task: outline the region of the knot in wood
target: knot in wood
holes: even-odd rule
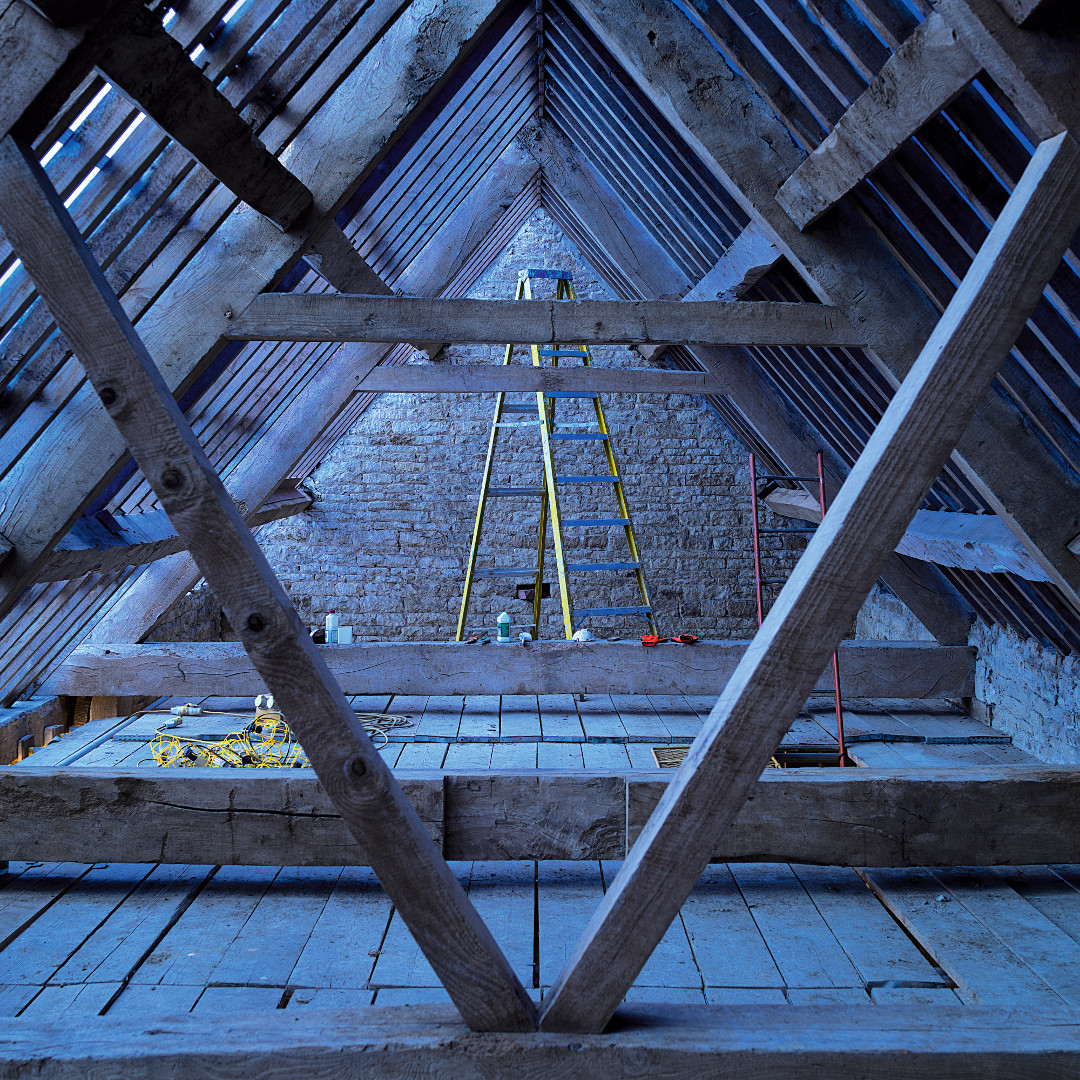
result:
[[[102,388],[99,394],[100,399],[105,406],[111,406],[116,402],[118,395],[114,388],[107,386]]]
[[[246,625],[248,630],[254,633],[259,633],[265,629],[266,625],[266,620],[260,613],[256,612],[249,615],[246,621]]]
[[[361,756],[357,755],[348,759],[345,764],[345,771],[347,776],[352,779],[365,777],[367,770],[367,765]]]
[[[169,491],[178,491],[184,484],[184,477],[181,471],[172,467],[164,469],[160,476],[160,483],[162,487]]]

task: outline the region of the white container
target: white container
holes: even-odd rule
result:
[[[510,634],[511,619],[508,613],[504,611],[497,618],[497,634],[496,643],[501,644],[511,644]]]
[[[325,643],[328,645],[337,643],[337,637],[339,625],[339,616],[332,610],[326,615],[325,622]]]
[[[353,642],[353,626],[339,626],[337,633],[337,644],[342,645],[351,645]]]

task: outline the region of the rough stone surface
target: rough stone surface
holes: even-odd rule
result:
[[[344,436],[309,479],[316,498],[310,511],[266,526],[258,539],[306,622],[320,626],[328,608],[338,611],[342,625],[353,625],[356,639],[446,640],[454,633],[495,398],[490,395],[382,395]],[[613,395],[603,401],[662,634],[683,631],[721,638],[745,638],[755,631],[747,451],[699,398]],[[546,214],[538,210],[469,294],[481,298],[512,298],[520,267],[554,266],[572,269],[577,296],[614,298]],[[535,562],[539,499],[491,500],[478,565],[532,566]],[[503,430],[493,483],[538,486],[542,471],[537,427]],[[525,577],[481,580],[474,587],[468,627],[494,628],[496,615],[505,608],[518,628],[531,624],[531,602],[514,599],[514,586]],[[632,574],[579,572],[571,579],[577,606],[621,606],[639,603]],[[629,555],[622,529],[567,529],[569,562],[628,561]],[[564,487],[563,516],[619,516],[609,485]],[[598,444],[565,442],[557,446],[556,461],[570,474],[607,473]],[[772,536],[764,541],[766,577],[787,576],[805,541]],[[553,588],[541,625],[541,637],[563,636],[553,551],[549,545],[547,578]],[[453,346],[443,362],[501,362],[502,347]],[[643,620],[624,619],[588,624],[598,636],[629,636],[647,630]],[[595,349],[594,363],[642,366],[645,361],[629,348]],[[588,402],[569,400],[558,405],[562,422],[595,420]],[[553,281],[540,281],[538,296],[553,295]],[[535,403],[535,395],[508,395],[508,400]],[[528,362],[522,349],[516,362]]]
[[[861,640],[934,640],[932,635],[900,600],[887,587],[877,584],[873,588],[856,619],[854,637]]]
[[[176,600],[157,620],[142,640],[152,642],[216,641],[237,640],[215,595],[205,581],[200,581],[195,587]]]

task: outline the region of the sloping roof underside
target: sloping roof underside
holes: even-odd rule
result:
[[[688,284],[703,277],[748,222],[737,200],[665,120],[564,0],[544,0],[540,45],[534,5],[513,4],[486,33],[463,65],[351,200],[338,222],[389,286],[429,254],[440,230],[538,111],[591,163],[595,180],[664,248]],[[99,78],[90,79],[36,144],[48,172],[135,322],[236,203],[232,195]],[[1029,159],[1033,145],[995,87],[980,79],[850,195],[938,308],[944,308]],[[801,145],[813,149],[926,12],[913,0],[718,0],[709,4],[707,35],[730,64],[762,95]],[[331,0],[245,0],[224,5],[195,0],[168,24],[219,86],[279,151],[359,57],[335,48],[361,16],[364,5]],[[213,462],[227,477],[339,345],[248,343],[227,348],[182,391],[181,403]],[[41,439],[63,439],[57,416],[83,378],[27,278],[0,242],[0,466],[6,474]],[[1032,437],[1047,441],[1070,468],[1080,473],[1080,284],[1075,243],[994,385],[1028,419]],[[855,349],[755,348],[754,360],[843,462],[852,465],[891,396],[893,385],[869,356]],[[135,569],[32,587],[0,627],[0,691],[28,691],[85,636],[99,615],[142,570]],[[979,616],[1066,651],[1080,650],[1080,621],[1052,587],[1003,575],[943,569]],[[619,296],[641,296],[540,167],[496,225],[445,284],[442,295],[463,296],[536,206],[542,204]],[[131,513],[157,505],[141,474],[129,464],[87,511]],[[314,434],[291,475],[302,478],[366,407],[371,395],[356,395],[326,432]],[[935,509],[989,510],[965,479],[950,466],[937,481],[925,505]],[[781,261],[747,298],[814,299],[791,267]],[[768,443],[725,399],[713,402],[748,446],[770,457]],[[277,288],[320,292],[327,285],[301,260]],[[401,363],[412,351],[399,345],[382,362]],[[681,367],[694,364],[688,353],[675,348],[669,358]]]

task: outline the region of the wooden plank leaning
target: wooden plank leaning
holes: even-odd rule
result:
[[[729,826],[826,661],[844,633],[975,410],[1080,223],[1080,188],[1076,183],[1080,147],[1066,134],[1042,143],[907,378],[898,391],[759,632],[723,692],[686,759],[594,915],[547,1000],[540,1019],[543,1030],[595,1032],[603,1029],[703,871],[718,836]]]
[[[253,663],[260,669],[346,824],[371,855],[371,865],[468,1024],[476,1030],[528,1030],[534,1027],[534,1006],[397,783],[355,717],[137,335],[30,150],[9,136],[0,143],[0,179],[5,195],[0,206],[0,226],[19,255],[120,432],[227,613]]]

